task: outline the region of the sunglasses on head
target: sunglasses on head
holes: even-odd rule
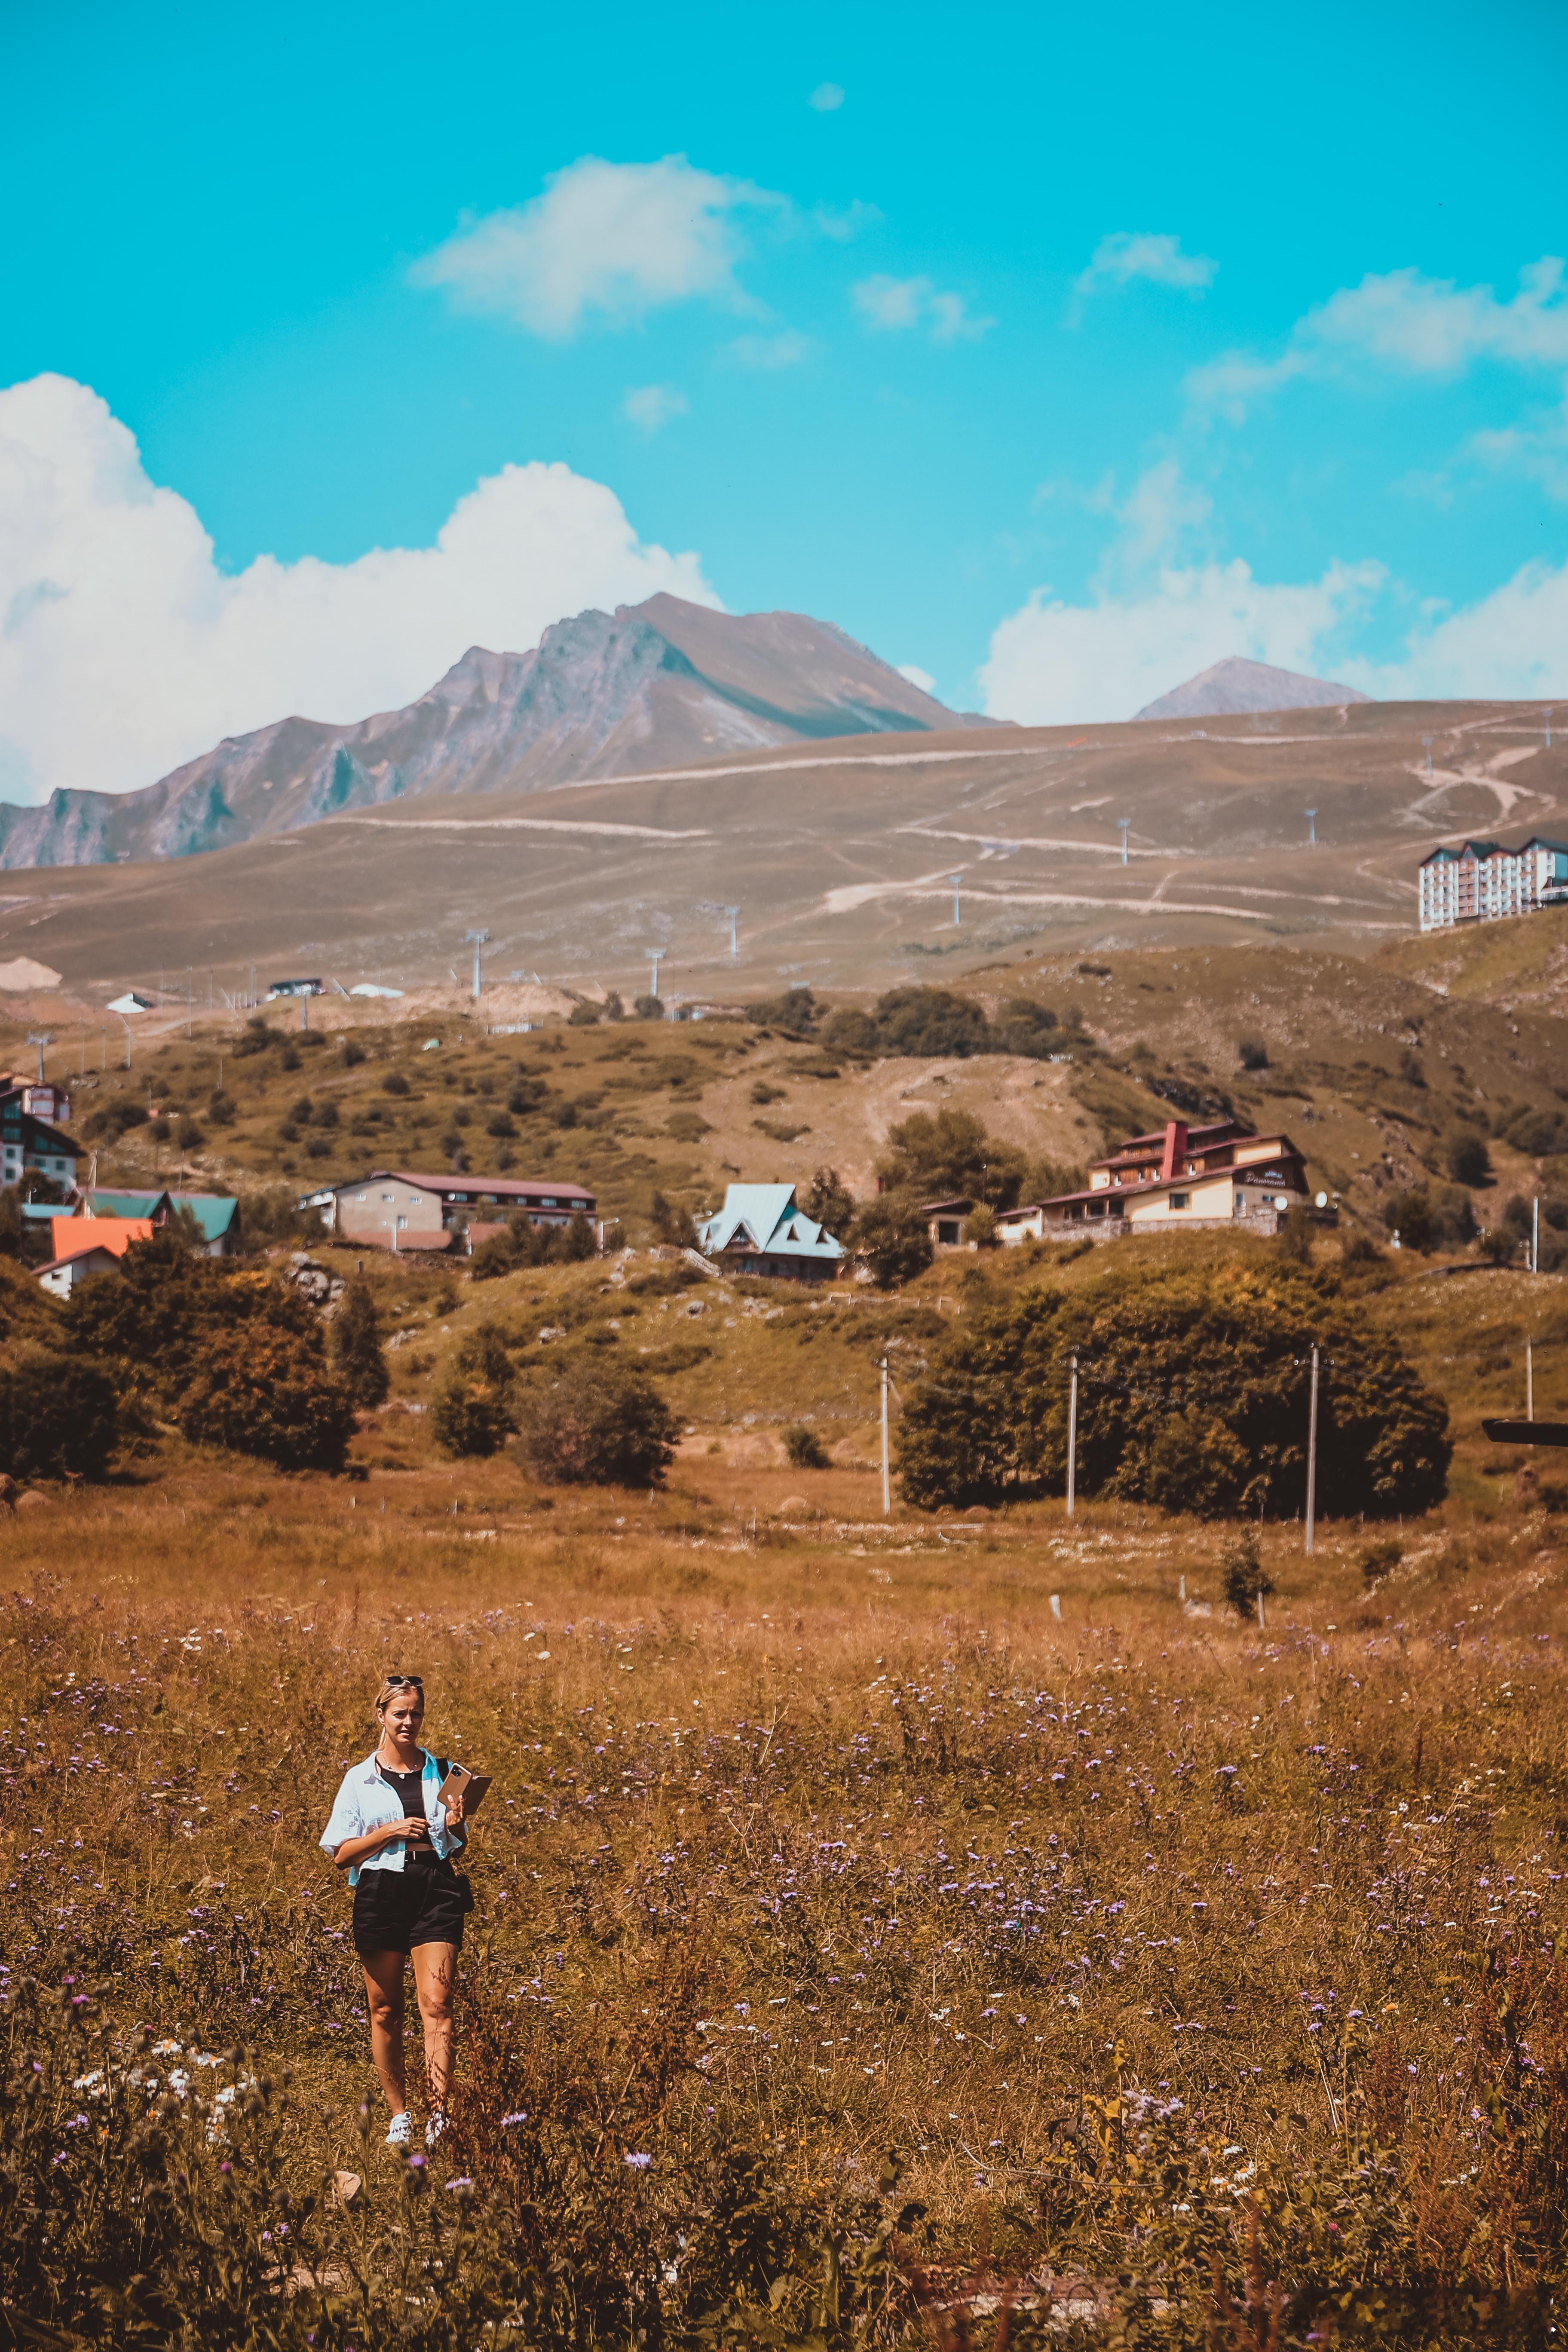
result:
[[[424,1686],[422,1676],[389,1672],[384,1678],[387,1683],[401,1687],[411,1687],[422,1691]]]

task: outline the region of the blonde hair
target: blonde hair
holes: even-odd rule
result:
[[[384,1717],[385,1709],[392,1697],[412,1687],[416,1690],[422,1709],[424,1703],[423,1684],[408,1676],[385,1676],[374,1703],[374,1711],[378,1721]]]

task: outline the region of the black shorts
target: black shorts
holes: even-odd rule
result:
[[[363,1872],[353,1894],[353,1941],[362,1958],[389,1950],[407,1955],[416,1946],[438,1941],[461,1948],[464,1916],[468,1906],[467,1883],[459,1879],[449,1861],[397,1871],[383,1869]]]

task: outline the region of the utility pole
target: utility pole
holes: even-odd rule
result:
[[[479,1001],[481,993],[481,955],[482,946],[489,941],[490,935],[488,929],[473,929],[465,934],[465,940],[474,945],[472,996],[475,1003]]]
[[[193,1032],[194,1004],[194,968],[187,968],[187,1039],[191,1038]]]
[[[1117,820],[1121,836],[1121,864],[1125,867],[1129,862],[1128,838],[1131,822],[1129,817]]]
[[[880,1423],[881,1454],[882,1514],[884,1520],[890,1518],[890,1491],[889,1440],[889,1373],[887,1358],[884,1354],[880,1366]]]
[[[668,951],[660,950],[646,951],[651,969],[651,995],[657,1000],[658,996],[658,965]]]
[[[1315,822],[1317,808],[1308,808],[1305,813],[1309,818],[1310,835],[1310,845],[1316,846]]]
[[[1427,734],[1422,736],[1421,740],[1426,755],[1426,765],[1427,776],[1431,778],[1433,772],[1432,755],[1433,735]]]
[[[732,906],[725,908],[724,912],[729,919],[731,932],[731,954],[732,961],[738,958],[738,933],[737,929],[740,908]]]
[[[1532,1198],[1532,1217],[1531,1259],[1531,1270],[1534,1275],[1539,1273],[1539,1195]]]
[[[1545,748],[1550,750],[1552,742],[1551,722],[1554,712],[1555,706],[1545,706],[1543,711],[1543,717],[1545,724]]]
[[[1320,1349],[1315,1344],[1311,1351],[1310,1395],[1305,1518],[1305,1551],[1310,1558],[1314,1549],[1320,1364]]]
[[[1533,1391],[1532,1340],[1527,1339],[1526,1350],[1527,1361],[1527,1420],[1533,1423]]]
[[[1070,1359],[1069,1415],[1067,1475],[1067,1515],[1070,1520],[1075,1515],[1076,1484],[1076,1434],[1078,1412],[1079,1376],[1079,1360],[1075,1352]]]
[[[960,902],[961,875],[950,875],[947,878],[953,892],[953,924],[955,928],[961,927],[961,907]]]

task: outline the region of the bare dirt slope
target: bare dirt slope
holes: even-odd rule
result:
[[[1363,705],[1207,723],[869,736],[763,751],[566,790],[460,796],[354,812],[199,859],[14,874],[0,902],[0,962],[23,954],[62,973],[65,990],[100,1003],[127,985],[184,987],[186,967],[233,991],[257,958],[263,973],[302,968],[413,988],[467,971],[466,930],[489,929],[486,970],[580,989],[643,987],[656,949],[666,997],[716,998],[796,981],[842,988],[947,977],[1006,955],[1283,940],[1366,954],[1414,940],[1416,863],[1438,840],[1568,829],[1568,749],[1548,749],[1531,705]],[[731,961],[728,906],[739,906],[738,958]]]

